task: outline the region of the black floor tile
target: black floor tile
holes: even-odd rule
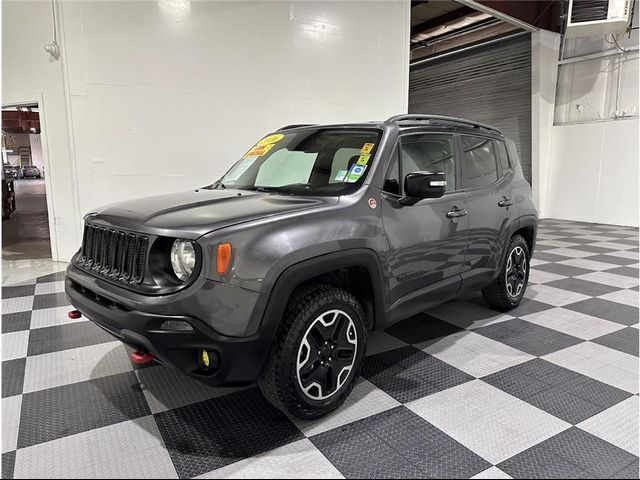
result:
[[[56,293],[39,295],[35,295],[34,300],[33,306],[33,310],[57,307],[70,305],[70,304],[64,292],[59,292],[61,293]]]
[[[473,377],[438,359],[416,348],[410,346],[381,353],[367,357],[362,372],[362,376],[400,402],[404,403],[421,398],[472,380]]]
[[[30,332],[28,351],[28,356],[37,355],[102,343],[114,341],[114,337],[90,322],[81,322],[71,324],[35,329]]]
[[[26,311],[9,314],[2,314],[2,333],[8,333],[26,330],[29,330],[31,323],[31,311]]]
[[[630,306],[598,298],[592,298],[564,306],[564,308],[593,316],[629,326],[638,323],[639,311],[637,307]]]
[[[446,336],[464,330],[458,327],[427,314],[419,314],[398,323],[389,328],[386,332],[407,343],[414,344]]]
[[[404,407],[399,407],[312,437],[312,442],[346,478],[468,478],[490,467],[489,463],[420,417]]]
[[[628,327],[597,338],[590,341],[635,356],[639,356],[639,338],[638,329],[634,328]]]
[[[637,259],[615,256],[616,255],[599,254],[601,255],[590,256],[589,259],[591,261],[595,261],[612,264],[623,266],[638,263]]]
[[[17,448],[22,448],[82,432],[145,416],[151,413],[134,371],[91,380],[26,394],[22,398],[22,407]]]
[[[66,272],[64,271],[59,271],[61,272],[57,272],[50,274],[38,277],[37,279],[37,283],[45,283],[50,282],[61,281],[65,279]]]
[[[612,249],[598,246],[590,245],[578,245],[570,248],[572,249],[579,250],[595,254],[608,254],[616,250]],[[588,257],[589,259],[592,257]]]
[[[640,476],[640,472],[639,461],[637,460],[610,477],[613,479],[638,479]]]
[[[22,297],[26,296],[30,296],[34,294],[36,285],[35,284],[25,285],[2,287],[2,298],[4,299]]]
[[[2,479],[13,479],[14,477],[16,451],[11,451],[2,454]]]
[[[155,415],[156,421],[179,477],[190,478],[292,442],[304,438],[300,431],[280,412],[268,404],[256,387],[210,400],[190,405]]]
[[[632,267],[623,266],[615,268],[605,271],[609,273],[626,276],[634,278],[638,278],[639,276],[639,270],[640,269]]]
[[[19,358],[14,360],[2,361],[2,398],[10,397],[21,394],[23,390],[24,379],[26,360],[26,358]]]
[[[545,283],[549,286],[594,297],[620,290],[619,288],[599,283],[576,278],[565,278]],[[590,257],[589,260],[593,260]]]
[[[556,263],[547,263],[532,267],[532,270],[538,270],[568,277],[573,277],[590,273],[593,271],[585,269],[562,264]]]
[[[535,356],[541,356],[584,342],[584,340],[516,318],[516,319],[506,321],[476,329],[475,332]]]

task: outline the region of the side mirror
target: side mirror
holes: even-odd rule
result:
[[[406,175],[404,182],[404,196],[399,200],[400,204],[409,206],[414,204],[425,198],[438,198],[443,196],[446,190],[447,183],[445,173],[441,172],[414,172]]]

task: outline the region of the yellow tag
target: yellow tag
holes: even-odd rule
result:
[[[250,149],[244,156],[244,158],[249,157],[259,157],[264,155],[275,145],[273,144],[269,144],[265,145],[257,145]]]
[[[357,161],[357,165],[366,165],[368,162],[370,158],[370,154],[364,154],[360,155]]]
[[[375,145],[374,143],[365,143],[361,149],[360,153],[363,154],[370,154]]]
[[[258,142],[256,146],[262,146],[266,145],[273,144],[281,140],[284,136],[283,134],[274,134],[266,137],[259,142]]]

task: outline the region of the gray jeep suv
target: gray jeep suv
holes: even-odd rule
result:
[[[513,143],[493,127],[457,118],[425,115],[398,115],[383,122],[337,125],[295,125],[284,127],[259,141],[219,180],[205,188],[120,203],[86,216],[82,246],[67,269],[66,292],[76,310],[69,315],[83,315],[137,351],[130,355],[138,363],[157,361],[214,386],[244,384],[257,381],[266,398],[279,408],[303,419],[317,418],[337,408],[351,392],[365,357],[368,334],[470,291],[480,289],[489,305],[501,311],[517,306],[525,293],[537,227],[537,213]]]

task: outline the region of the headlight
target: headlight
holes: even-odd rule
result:
[[[184,281],[190,277],[194,269],[196,261],[196,255],[193,243],[187,240],[181,240],[179,239],[174,241],[171,250],[170,257],[173,270],[177,278]]]

